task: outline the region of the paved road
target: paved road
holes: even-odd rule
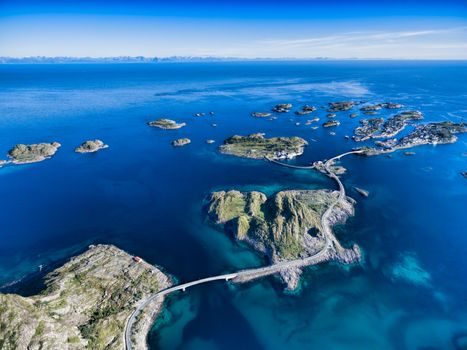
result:
[[[307,166],[301,166],[284,163],[281,162],[265,156],[265,159],[271,162],[285,167],[297,169],[301,169],[305,170],[314,169],[314,167],[313,165]]]
[[[243,270],[233,273],[220,275],[201,279],[171,287],[160,291],[152,295],[140,303],[132,313],[127,321],[124,332],[125,350],[133,350],[131,335],[131,331],[137,316],[143,310],[155,299],[180,290],[184,291],[188,288],[197,285],[222,280],[232,280],[236,281],[249,280],[276,273],[282,270],[294,267],[306,266],[316,264],[326,259],[330,250],[338,249],[342,248],[332,232],[332,227],[329,222],[329,218],[335,206],[345,200],[346,195],[344,187],[338,176],[333,173],[330,168],[334,161],[348,155],[361,153],[364,151],[359,150],[343,153],[328,160],[323,164],[327,175],[335,180],[339,187],[339,194],[337,199],[326,209],[321,218],[321,230],[325,238],[325,244],[323,248],[313,255],[305,258],[281,262],[265,267],[253,269]],[[267,158],[267,160],[280,165],[301,169],[313,169],[313,166],[302,167],[289,165]]]
[[[227,274],[210,277],[197,280],[172,287],[159,291],[143,301],[137,307],[132,313],[127,321],[125,328],[125,348],[128,350],[132,350],[133,348],[131,338],[131,330],[136,318],[141,311],[145,308],[153,301],[157,298],[174,292],[180,290],[184,291],[188,288],[195,285],[206,283],[219,280],[223,280],[227,281],[237,277],[238,273],[230,273],[232,274]]]

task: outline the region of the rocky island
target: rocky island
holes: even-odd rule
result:
[[[356,141],[364,141],[372,137],[375,133],[379,131],[381,126],[384,122],[384,118],[372,118],[368,119],[364,119],[360,120],[360,126],[355,129],[354,134],[355,134],[353,138]]]
[[[187,138],[180,138],[180,139],[173,140],[171,144],[176,147],[179,147],[184,146],[191,143],[191,140]]]
[[[104,149],[110,147],[103,142],[103,141],[97,139],[95,140],[89,140],[82,143],[79,147],[75,148],[75,152],[80,153],[92,153],[102,149]]]
[[[123,331],[128,318],[138,303],[152,294],[171,285],[171,280],[158,269],[140,259],[131,256],[116,247],[108,245],[91,246],[86,252],[73,258],[64,265],[46,276],[46,289],[38,295],[26,297],[14,294],[0,294],[0,348],[5,350],[22,349],[90,349],[96,350],[124,349]],[[146,336],[157,313],[160,310],[163,298],[156,300],[138,319],[133,328],[133,343],[136,349],[146,349]]]
[[[223,225],[226,231],[234,236],[236,240],[244,242],[269,258],[273,264],[292,260],[303,259],[306,266],[306,258],[315,255],[320,251],[324,251],[327,244],[327,238],[322,231],[321,221],[325,211],[338,199],[339,192],[326,190],[294,190],[282,191],[268,198],[264,193],[254,191],[245,193],[234,190],[211,193],[207,207],[208,215],[213,222]],[[329,220],[331,225],[344,222],[346,218],[354,213],[353,200],[347,197],[332,208]],[[361,256],[357,246],[350,249],[343,249],[333,236],[333,241],[340,253],[330,253],[324,257],[324,261],[335,259],[346,263],[357,262]],[[294,290],[298,285],[301,267],[278,270],[288,289]]]
[[[330,120],[323,123],[323,127],[327,128],[330,127],[339,126],[340,124],[340,122],[336,120]]]
[[[360,141],[364,141],[371,138],[388,138],[393,137],[403,130],[411,121],[417,121],[423,119],[423,114],[419,111],[405,111],[388,118],[385,122],[383,118],[364,119],[360,121],[361,125],[354,130],[354,140],[358,142]]]
[[[357,103],[353,101],[341,101],[339,102],[331,102],[329,103],[329,107],[327,110],[328,112],[332,112],[347,111],[353,108]]]
[[[293,106],[292,104],[288,103],[282,103],[284,104],[279,104],[273,107],[272,111],[279,113],[286,113],[290,111]]]
[[[271,113],[265,112],[253,112],[251,115],[254,117],[263,118],[272,116],[271,115]]]
[[[268,158],[277,160],[280,159],[291,159],[304,153],[304,147],[309,143],[300,137],[281,137],[265,138],[263,133],[257,133],[246,136],[235,135],[225,140],[219,149],[221,153],[247,158],[260,159],[267,157]]]
[[[13,164],[25,164],[30,163],[39,162],[52,157],[57,151],[61,146],[61,144],[57,142],[51,142],[53,143],[48,143],[28,144],[30,145],[22,144],[16,144],[13,148],[9,150],[8,155],[10,157]]]
[[[179,129],[185,126],[187,124],[185,123],[178,123],[173,120],[169,119],[157,119],[159,120],[152,121],[147,124],[152,127],[156,127],[162,129],[170,130]]]

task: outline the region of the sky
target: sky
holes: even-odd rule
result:
[[[319,0],[282,0],[192,1],[174,0],[170,1],[74,0],[0,0],[0,56],[24,57],[33,56],[65,56],[88,57],[129,56],[165,57],[172,56],[203,56],[250,58],[313,58],[318,57],[347,58],[462,59],[467,59],[467,0]]]

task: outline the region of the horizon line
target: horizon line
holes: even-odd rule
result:
[[[328,57],[324,56],[310,57],[245,57],[219,56],[181,55],[163,56],[146,56],[136,55],[132,56],[128,55],[110,56],[50,56],[32,55],[30,56],[0,56],[0,64],[17,63],[22,63],[14,61],[31,61],[27,63],[47,63],[43,61],[58,61],[54,63],[68,63],[74,60],[86,63],[86,61],[104,61],[108,63],[156,63],[160,61],[167,61],[174,60],[185,61],[196,60],[207,61],[211,60],[224,61],[316,61],[380,61],[384,60],[389,61],[467,61],[467,58],[435,58],[413,57],[400,57],[396,58],[392,57]]]

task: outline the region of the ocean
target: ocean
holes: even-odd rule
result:
[[[229,135],[262,132],[268,136],[301,136],[309,142],[304,154],[290,163],[307,164],[339,154],[362,144],[346,139],[364,116],[349,119],[348,112],[337,113],[341,124],[332,136],[321,124],[327,119],[325,108],[308,115],[280,114],[276,120],[250,117],[252,111],[269,111],[276,103],[323,106],[332,101],[349,100],[375,102],[392,101],[423,112],[426,121],[467,121],[467,61],[349,61],[269,62],[243,62],[128,64],[0,65],[0,154],[4,155],[16,143],[59,142],[63,145],[52,159],[32,164],[0,168],[0,286],[37,272],[39,265],[50,268],[94,243],[110,243],[161,267],[182,282],[267,264],[267,260],[247,247],[239,245],[218,228],[207,222],[203,207],[210,192],[222,189],[258,190],[270,195],[283,189],[335,188],[337,184],[318,172],[288,169],[260,160],[241,159],[220,154],[216,149]],[[373,157],[348,156],[341,161],[348,171],[341,177],[348,195],[357,200],[355,216],[334,230],[344,245],[359,244],[365,255],[361,266],[346,267],[330,262],[305,269],[299,293],[289,294],[275,276],[241,285],[219,282],[197,286],[167,298],[165,309],[155,323],[148,338],[151,349],[467,349],[467,180],[459,174],[467,169],[467,135],[460,135],[456,144],[417,147],[410,158],[401,152]],[[99,138],[111,147],[94,154],[76,154],[72,150],[85,140]],[[146,122],[162,117],[188,123],[183,129],[168,131],[148,127]],[[192,144],[174,149],[169,142],[180,137],[190,137]],[[304,121],[318,115],[320,128],[314,130]],[[353,189],[353,185],[370,191],[369,198],[363,198]],[[389,116],[397,111],[384,109],[378,115]],[[34,288],[26,283],[23,293],[32,293]],[[207,113],[203,118],[192,116],[201,112]],[[206,139],[214,139],[217,143],[207,144]]]

